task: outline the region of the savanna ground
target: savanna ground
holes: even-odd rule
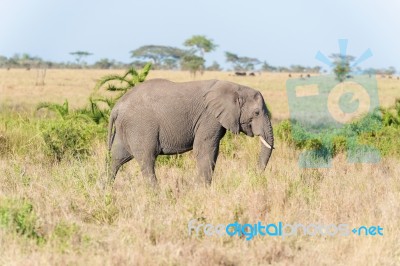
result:
[[[105,161],[107,154],[105,137],[94,141],[89,157],[83,159],[67,157],[59,161],[50,160],[44,151],[39,122],[55,115],[44,111],[34,112],[38,102],[48,101],[61,103],[68,98],[71,108],[85,105],[97,79],[106,74],[124,72],[115,70],[47,70],[45,85],[35,86],[37,71],[13,70],[0,70],[0,91],[2,107],[0,111],[0,252],[0,265],[124,265],[128,264],[195,265],[254,265],[258,264],[305,265],[373,265],[377,264],[400,265],[400,181],[399,156],[385,156],[378,164],[348,164],[344,152],[335,157],[331,169],[301,169],[298,164],[299,151],[276,138],[276,148],[264,173],[256,173],[256,163],[260,144],[258,139],[230,135],[223,140],[212,186],[206,189],[196,175],[196,165],[191,153],[165,160],[159,160],[156,172],[161,186],[156,194],[141,177],[138,165],[133,160],[121,170],[111,190],[103,190],[98,184],[106,172]],[[346,223],[352,226],[379,225],[384,228],[384,236],[291,236],[284,239],[277,237],[256,237],[250,241],[237,237],[212,237],[188,235],[188,221],[198,219],[199,223],[226,224],[236,221],[243,223],[270,222],[335,224]],[[288,75],[264,73],[253,77],[235,77],[223,72],[206,72],[200,79],[218,78],[244,84],[261,90],[273,114],[273,125],[289,117],[285,83]],[[400,97],[400,80],[378,78],[379,95],[381,106],[393,106],[395,97]],[[151,71],[148,78],[167,78],[174,81],[187,81],[192,79],[188,72]]]

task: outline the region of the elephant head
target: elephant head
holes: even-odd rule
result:
[[[271,155],[274,143],[273,131],[268,111],[263,98],[260,92],[250,88],[237,84],[224,81],[217,81],[208,89],[204,95],[207,110],[216,117],[223,127],[231,131],[235,134],[241,132],[251,137],[255,136],[259,136],[261,141],[261,151],[259,159],[259,167],[264,170],[268,162]]]

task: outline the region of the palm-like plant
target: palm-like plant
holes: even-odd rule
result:
[[[147,63],[140,72],[136,71],[133,67],[129,69],[123,76],[117,75],[108,75],[100,79],[96,85],[95,88],[96,91],[107,84],[107,91],[121,91],[120,95],[116,99],[120,98],[122,95],[135,86],[139,83],[143,82],[146,78],[150,70],[152,65],[151,63]],[[121,84],[116,86],[115,81],[119,82]]]
[[[38,104],[36,110],[39,110],[45,108],[56,113],[64,120],[70,114],[69,109],[69,105],[67,100],[66,99],[62,105],[55,103],[43,102]]]
[[[132,66],[124,75],[108,75],[100,79],[97,83],[94,90],[97,91],[102,87],[107,85],[107,91],[116,91],[121,92],[114,98],[109,98],[101,96],[93,97],[89,97],[89,106],[72,112],[69,109],[69,105],[67,99],[61,106],[60,104],[44,102],[37,105],[37,110],[45,108],[57,113],[64,120],[72,116],[92,121],[98,124],[109,121],[108,120],[109,115],[117,100],[130,89],[145,80],[151,68],[151,63],[147,63],[140,72],[136,71]],[[104,103],[108,107],[104,108],[99,106],[99,103]],[[120,84],[116,86],[115,81],[119,82]]]
[[[102,101],[104,100],[102,99],[97,99],[89,98],[89,107],[77,110],[76,113],[81,117],[86,118],[98,124],[109,121],[108,120],[109,114],[111,109],[101,109],[97,104],[97,102]]]

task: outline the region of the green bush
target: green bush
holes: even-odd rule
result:
[[[227,131],[224,137],[221,141],[220,144],[219,150],[221,154],[222,154],[228,158],[233,159],[236,155],[236,154],[240,147],[240,142],[238,139],[242,137],[240,135],[236,136],[231,132],[229,131]]]
[[[359,140],[360,144],[363,144],[375,147],[378,149],[383,156],[393,156],[400,157],[400,127],[386,126],[388,127],[383,127],[380,131],[376,132],[366,132],[360,135]]]
[[[337,135],[339,136],[334,136],[332,141],[333,149],[333,154],[331,155],[337,155],[337,154],[345,152],[347,148],[347,139],[346,137],[342,135]]]
[[[284,120],[276,126],[275,133],[277,138],[299,149],[319,151],[323,154],[329,154],[333,156],[344,151],[348,152],[360,144],[366,144],[369,146],[375,147],[381,151],[382,155],[391,155],[400,156],[400,142],[398,137],[400,134],[400,99],[397,99],[394,107],[378,109],[360,119],[354,121],[341,128],[324,128],[318,131],[318,128],[311,130],[294,121]]]
[[[383,108],[381,109],[382,115],[382,122],[384,126],[396,126],[396,127],[400,126],[400,99],[396,99],[395,104],[393,107],[385,109]]]
[[[300,146],[308,150],[319,150],[323,148],[324,148],[324,144],[323,144],[321,139],[317,138],[310,138],[312,139],[308,139],[303,142],[304,144]]]
[[[94,139],[98,136],[104,136],[105,132],[105,129],[93,123],[85,121],[81,119],[68,119],[66,120],[52,120],[42,123],[41,128],[41,132],[44,142],[46,152],[49,156],[54,158],[58,161],[61,161],[64,157],[69,156],[76,158],[83,158],[90,154],[91,146]]]
[[[33,210],[33,206],[29,201],[25,200],[18,200],[2,199],[0,202],[0,226],[5,228],[8,232],[17,234],[35,240],[39,243],[43,242],[44,238],[38,231],[37,221],[37,217]]]
[[[291,125],[290,120],[284,120],[278,124],[275,129],[275,133],[274,135],[279,139],[287,143],[292,144],[293,142]]]

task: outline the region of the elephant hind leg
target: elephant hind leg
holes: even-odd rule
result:
[[[129,154],[129,156],[127,153],[126,157],[122,158],[111,159],[111,170],[109,180],[110,184],[111,183],[115,180],[117,174],[121,166],[126,163],[133,159],[133,156]]]
[[[109,162],[111,167],[109,168],[108,177],[108,181],[111,185],[115,179],[118,172],[118,171],[122,165],[128,162],[133,159],[133,157],[121,143],[121,142],[116,141],[113,145],[111,151],[110,157],[110,161]]]
[[[147,128],[140,128],[140,131],[136,132],[128,139],[128,146],[134,157],[140,166],[142,175],[146,179],[147,179],[154,188],[158,186],[155,171],[155,164],[157,156],[160,154],[160,147],[158,137],[158,131]],[[151,121],[149,121],[147,125],[152,126]]]

